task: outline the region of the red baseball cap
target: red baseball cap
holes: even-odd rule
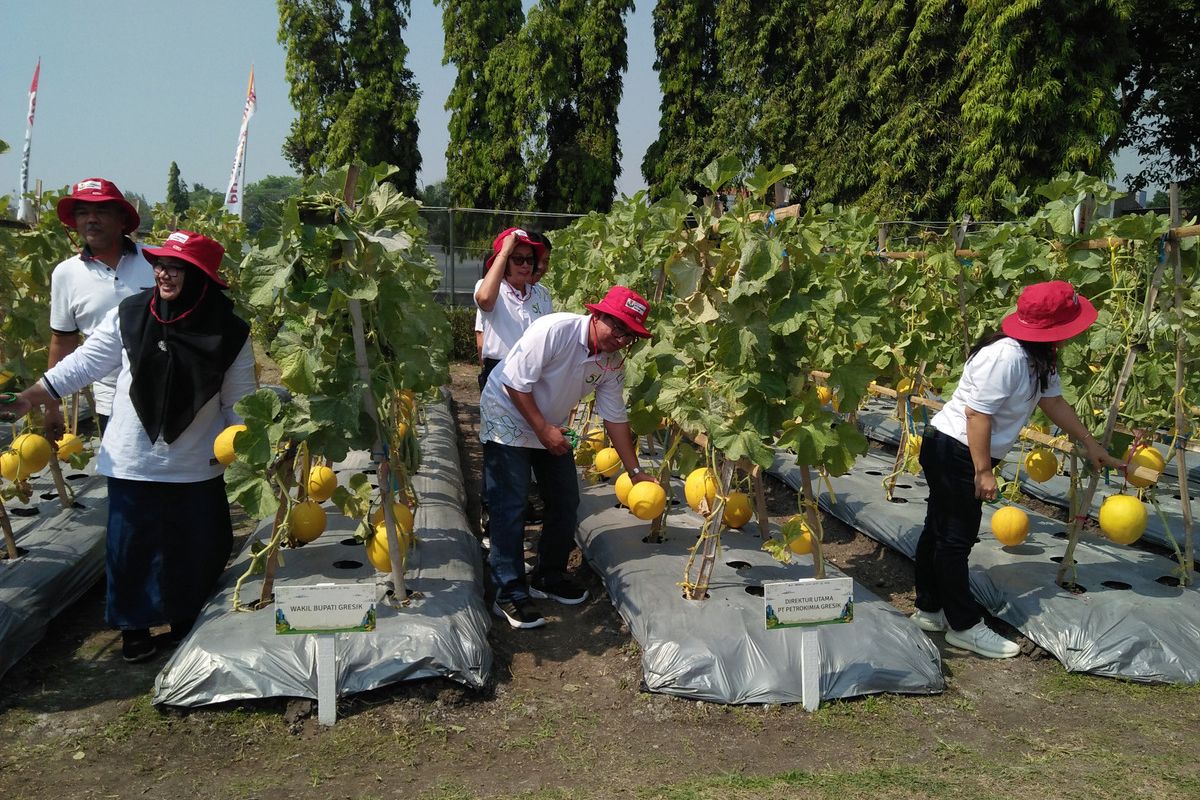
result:
[[[180,230],[171,233],[161,247],[143,249],[143,255],[152,265],[156,263],[157,259],[164,256],[178,258],[195,266],[220,287],[228,289],[228,285],[219,275],[219,268],[226,249],[221,244],[205,236],[189,231]]]
[[[1015,311],[1004,318],[1001,326],[1004,333],[1015,339],[1036,342],[1054,342],[1066,340],[1084,331],[1097,319],[1098,313],[1093,304],[1077,292],[1071,284],[1065,281],[1052,281],[1026,286],[1020,294]]]
[[[129,235],[140,226],[140,218],[135,207],[126,200],[121,192],[113,182],[102,178],[87,178],[72,185],[70,194],[61,198],[57,203],[56,212],[61,222],[68,228],[77,229],[73,213],[78,202],[115,202],[123,208],[126,216],[126,222],[122,232]]]
[[[649,338],[651,335],[644,325],[650,309],[646,300],[632,290],[624,286],[616,285],[611,288],[599,303],[585,305],[590,311],[604,313],[620,319],[630,331],[641,337]]]
[[[506,229],[496,236],[493,242],[493,252],[485,259],[485,271],[490,268],[492,263],[499,253],[506,238],[513,233],[517,233],[517,243],[527,244],[533,247],[536,256],[539,260],[545,253],[545,246],[543,242],[533,240],[523,228],[511,227]]]

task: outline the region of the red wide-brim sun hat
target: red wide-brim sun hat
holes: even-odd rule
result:
[[[181,230],[171,233],[161,247],[143,249],[143,255],[153,266],[160,257],[171,257],[180,259],[195,266],[220,287],[228,289],[228,284],[219,276],[219,269],[225,250],[221,244],[202,235],[188,231]]]
[[[122,230],[123,234],[130,234],[140,226],[140,217],[135,207],[127,201],[114,183],[102,178],[88,178],[72,185],[70,193],[59,200],[56,206],[56,213],[61,222],[70,229],[76,229],[74,214],[76,205],[81,202],[115,202],[125,211],[125,224]]]
[[[607,314],[621,320],[630,331],[643,338],[648,338],[652,335],[644,325],[650,310],[650,306],[645,299],[628,287],[617,285],[611,288],[599,303],[585,305],[590,311]]]
[[[545,244],[530,238],[528,233],[524,229],[513,227],[509,227],[496,236],[493,242],[492,252],[485,260],[485,270],[490,268],[501,249],[506,238],[514,231],[517,235],[517,244],[529,244],[534,250],[536,258],[540,259],[545,253]]]
[[[1016,311],[1003,318],[1001,326],[1003,333],[1015,339],[1034,342],[1052,342],[1065,341],[1084,331],[1096,321],[1098,313],[1094,305],[1084,297],[1080,296],[1071,284],[1065,281],[1053,281],[1029,285],[1023,289],[1018,299]]]

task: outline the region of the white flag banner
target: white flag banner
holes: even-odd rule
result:
[[[242,196],[244,188],[246,155],[249,121],[256,109],[256,95],[254,85],[254,71],[252,66],[249,81],[248,88],[230,181],[225,197],[225,206],[228,211],[241,217],[242,213]]]
[[[31,139],[36,107],[36,101],[40,71],[40,58],[35,69],[29,92],[27,118],[27,126],[20,169],[20,197],[18,209],[18,219],[31,225],[36,222],[36,212],[32,204],[25,196],[28,191],[29,168],[31,149]]]

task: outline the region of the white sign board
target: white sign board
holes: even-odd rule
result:
[[[772,629],[853,622],[854,613],[853,594],[853,580],[847,576],[822,579],[809,578],[790,581],[763,582],[766,628]]]
[[[295,634],[361,632],[374,632],[376,620],[376,588],[374,584],[346,583],[287,586],[275,586],[275,626],[277,634]]]

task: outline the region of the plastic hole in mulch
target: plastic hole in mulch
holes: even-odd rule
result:
[[[1173,498],[1177,500],[1182,500],[1181,493],[1176,493],[1172,495]]]
[[[358,540],[352,537],[340,540],[339,544],[347,546],[355,546],[359,545]]]
[[[39,496],[44,500],[53,500],[58,498],[58,492],[45,492]]]
[[[752,565],[748,562],[738,560],[734,560],[727,562],[727,566],[736,570],[748,568]]]
[[[19,546],[16,548],[17,554],[17,559],[28,555],[28,550]],[[8,552],[6,547],[0,547],[0,560],[8,560]]]
[[[1052,537],[1060,539],[1065,539],[1069,538],[1068,532],[1064,530],[1059,531],[1052,532]]]
[[[745,592],[751,595],[760,597],[764,595],[764,588],[760,585],[751,585],[745,587]]]
[[[1006,552],[1012,554],[1030,556],[1039,555],[1044,552],[1044,548],[1031,544],[1021,544],[1002,548]]]
[[[878,470],[866,470],[864,474],[875,476],[881,476],[884,474]]]
[[[1170,575],[1165,575],[1155,579],[1156,582],[1162,585],[1170,587],[1177,587],[1180,585],[1180,581],[1178,577]]]
[[[1062,563],[1065,557],[1066,556],[1054,556],[1049,560],[1056,563]],[[1076,561],[1072,563],[1077,563]]]
[[[1128,590],[1132,588],[1131,584],[1120,581],[1112,580],[1103,581],[1101,585],[1107,588],[1115,590]]]
[[[910,484],[897,483],[894,488],[903,489],[911,489],[914,487]]]
[[[74,473],[64,476],[68,480],[80,480],[85,479],[89,477],[89,475],[85,473]]]
[[[8,509],[9,513],[15,516],[22,517],[30,517],[40,514],[39,509],[35,507],[20,507],[16,508],[12,508]]]
[[[333,562],[333,567],[337,569],[350,570],[358,569],[362,567],[363,563],[359,561],[350,559],[346,559]]]
[[[889,502],[899,504],[904,504],[909,502],[908,499],[899,497],[892,497],[888,499]]]
[[[1076,583],[1067,583],[1063,585],[1064,589],[1073,594],[1082,594],[1087,592],[1086,587]]]

